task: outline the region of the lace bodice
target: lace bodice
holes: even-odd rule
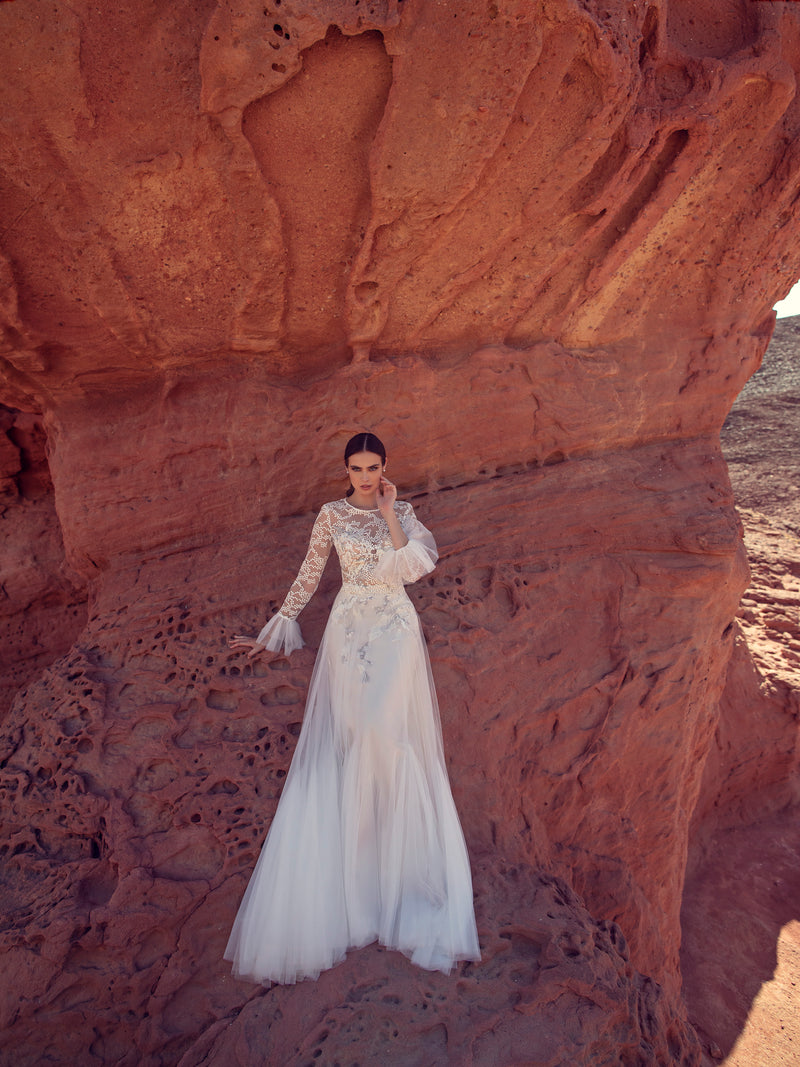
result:
[[[280,610],[280,614],[288,619],[295,619],[305,606],[317,588],[332,547],[336,548],[341,566],[343,583],[347,585],[397,587],[416,580],[432,570],[438,556],[433,537],[416,517],[411,504],[398,501],[394,507],[401,526],[410,543],[400,549],[393,548],[387,523],[377,509],[367,511],[357,508],[344,499],[323,505],[313,527],[308,551],[298,574]]]

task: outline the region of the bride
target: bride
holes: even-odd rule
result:
[[[385,477],[386,451],[377,436],[364,432],[349,440],[344,461],[351,485],[346,497],[324,505],[314,523],[308,553],[282,606],[256,638],[237,635],[229,642],[231,648],[289,653],[304,644],[296,618],[315,591],[333,545],[339,557],[343,578],[314,665],[301,733],[275,816],[237,915],[225,953],[238,977],[283,983],[312,978],[342,959],[348,949],[376,941],[405,953],[416,965],[448,973],[457,959],[479,959],[468,856],[447,778],[435,691],[419,618],[403,587],[432,571],[438,556],[433,538]]]

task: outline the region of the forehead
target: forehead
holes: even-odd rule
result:
[[[351,455],[348,460],[348,465],[352,466],[367,467],[381,464],[381,458],[378,454],[371,452],[360,452]]]

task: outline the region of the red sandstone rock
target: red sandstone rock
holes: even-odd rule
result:
[[[733,398],[760,360],[773,322],[769,309],[800,272],[796,191],[800,161],[795,85],[800,66],[800,14],[789,5],[576,4],[374,2],[243,4],[34,8],[0,3],[6,145],[2,156],[3,401],[43,417],[66,562],[90,590],[89,623],[70,649],[18,694],[2,736],[7,1047],[19,1063],[89,1054],[101,1062],[253,1062],[379,1054],[470,1062],[697,1062],[679,998],[679,910],[691,820],[718,720],[737,604],[747,573],[717,433]],[[386,436],[393,478],[412,496],[444,547],[441,568],[415,594],[429,634],[453,785],[473,858],[485,963],[448,984],[375,949],[359,954],[315,984],[261,994],[231,981],[219,956],[242,885],[272,814],[298,730],[312,653],[251,665],[224,650],[224,634],[257,624],[278,603],[302,555],[314,507],[340,492],[340,445],[364,424]],[[325,616],[325,592],[302,619],[313,647]]]
[[[475,862],[495,874],[477,890],[481,936],[491,942],[502,864],[523,863],[572,877],[592,910],[631,932],[638,965],[670,982],[687,830],[681,812],[692,808],[701,770],[695,752],[712,728],[725,657],[697,651],[717,646],[737,598],[742,564],[725,491],[698,511],[699,488],[725,476],[720,459],[697,444],[645,447],[614,459],[589,458],[417,499],[422,516],[441,532],[444,559],[434,578],[415,593],[428,629],[456,798]],[[210,1020],[228,1017],[249,987],[219,984],[221,942],[274,807],[299,725],[312,652],[251,666],[223,649],[224,634],[256,620],[279,596],[297,562],[308,519],[300,518],[211,547],[167,554],[108,575],[98,587],[91,623],[69,657],[19,697],[9,722],[4,785],[13,798],[14,883],[43,882],[29,910],[8,915],[22,962],[32,933],[46,920],[52,965],[63,977],[52,987],[36,976],[26,980],[22,1017],[43,1004],[71,1012],[72,1028],[81,1034],[83,1010],[65,994],[99,952],[106,953],[115,982],[94,1011],[114,1018],[114,1002],[147,1004],[153,1022],[131,1021],[126,1040],[135,1048],[183,1048]],[[630,975],[581,1036],[587,1064],[607,1022],[633,994]],[[670,1004],[654,991],[665,1019],[656,1047],[669,1063]],[[319,639],[325,597],[303,620],[311,642]],[[393,996],[421,981],[410,967],[404,980],[392,979]],[[141,1000],[163,970],[169,977],[152,1003]],[[545,1026],[557,1048],[566,1048],[555,1014]],[[488,1042],[477,1023],[453,1041]],[[516,988],[514,965],[498,974],[497,987]],[[216,933],[180,946],[195,923]],[[56,796],[70,815],[61,826],[50,817]],[[590,952],[582,995],[594,998]],[[142,944],[150,945],[133,977],[127,970]],[[687,730],[686,705],[706,709]],[[42,875],[57,859],[58,889]],[[500,1056],[511,1038],[498,1036],[490,1047]],[[303,986],[279,996],[306,1002]],[[674,1045],[692,1060],[686,1034]],[[596,549],[597,529],[605,530],[602,555]]]
[[[0,552],[1,566],[0,589],[0,647],[3,651],[0,675],[0,719],[5,715],[15,694],[20,687],[41,674],[42,669],[69,649],[86,622],[85,590],[66,569],[61,532],[53,501],[53,488],[44,451],[45,438],[40,419],[0,407]]]
[[[765,814],[800,804],[800,679],[800,541],[772,523],[765,516],[745,510],[746,541],[751,568],[751,583],[741,603],[733,654],[729,664],[719,723],[704,775],[702,801],[695,814],[698,840],[729,826],[744,826]]]
[[[719,719],[703,777],[701,800],[695,812],[682,916],[683,941],[681,959],[690,1017],[710,1048],[713,1042],[726,1056],[736,1043],[761,985],[772,978],[780,929],[795,917],[800,888],[799,818],[800,786],[800,540],[762,514],[744,510],[746,543],[751,564],[751,581],[740,610],[736,640],[728,670]],[[776,1033],[762,1035],[764,1049],[775,1048],[781,1010],[788,1019],[794,1015],[793,987],[787,982],[788,995],[760,1024],[773,1023]],[[768,1051],[760,1062],[771,1062]]]
[[[796,520],[798,513],[797,486],[800,475],[797,445],[800,423],[795,412],[798,375],[798,319],[779,321],[763,367],[747,385],[726,422],[722,438],[744,527],[751,578],[738,612],[734,648],[728,668],[719,721],[706,765],[700,800],[694,815],[691,868],[701,866],[709,838],[724,829],[746,827],[782,811],[791,812],[800,800],[800,633],[800,548]]]
[[[786,922],[794,918],[800,885],[800,853],[798,849],[800,678],[800,543],[793,518],[797,511],[798,450],[792,446],[800,428],[794,411],[798,370],[797,319],[779,321],[762,368],[748,384],[725,425],[722,438],[743,520],[751,577],[738,614],[734,649],[730,660],[716,728],[693,821],[682,912],[682,971],[689,1015],[708,1048],[744,1067],[790,1060],[794,1033],[786,1021],[794,1016],[797,977],[796,931]],[[792,957],[783,982],[772,981],[778,955]],[[738,1041],[746,1026],[748,1036]]]

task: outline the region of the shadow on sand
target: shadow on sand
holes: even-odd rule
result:
[[[705,847],[703,856],[687,879],[682,912],[683,943],[681,955],[688,1015],[707,1049],[717,1046],[723,1056],[728,1056],[742,1033],[753,1003],[763,984],[772,979],[777,963],[777,943],[782,928],[790,921],[800,919],[800,811],[794,808],[747,827],[722,831]]]

